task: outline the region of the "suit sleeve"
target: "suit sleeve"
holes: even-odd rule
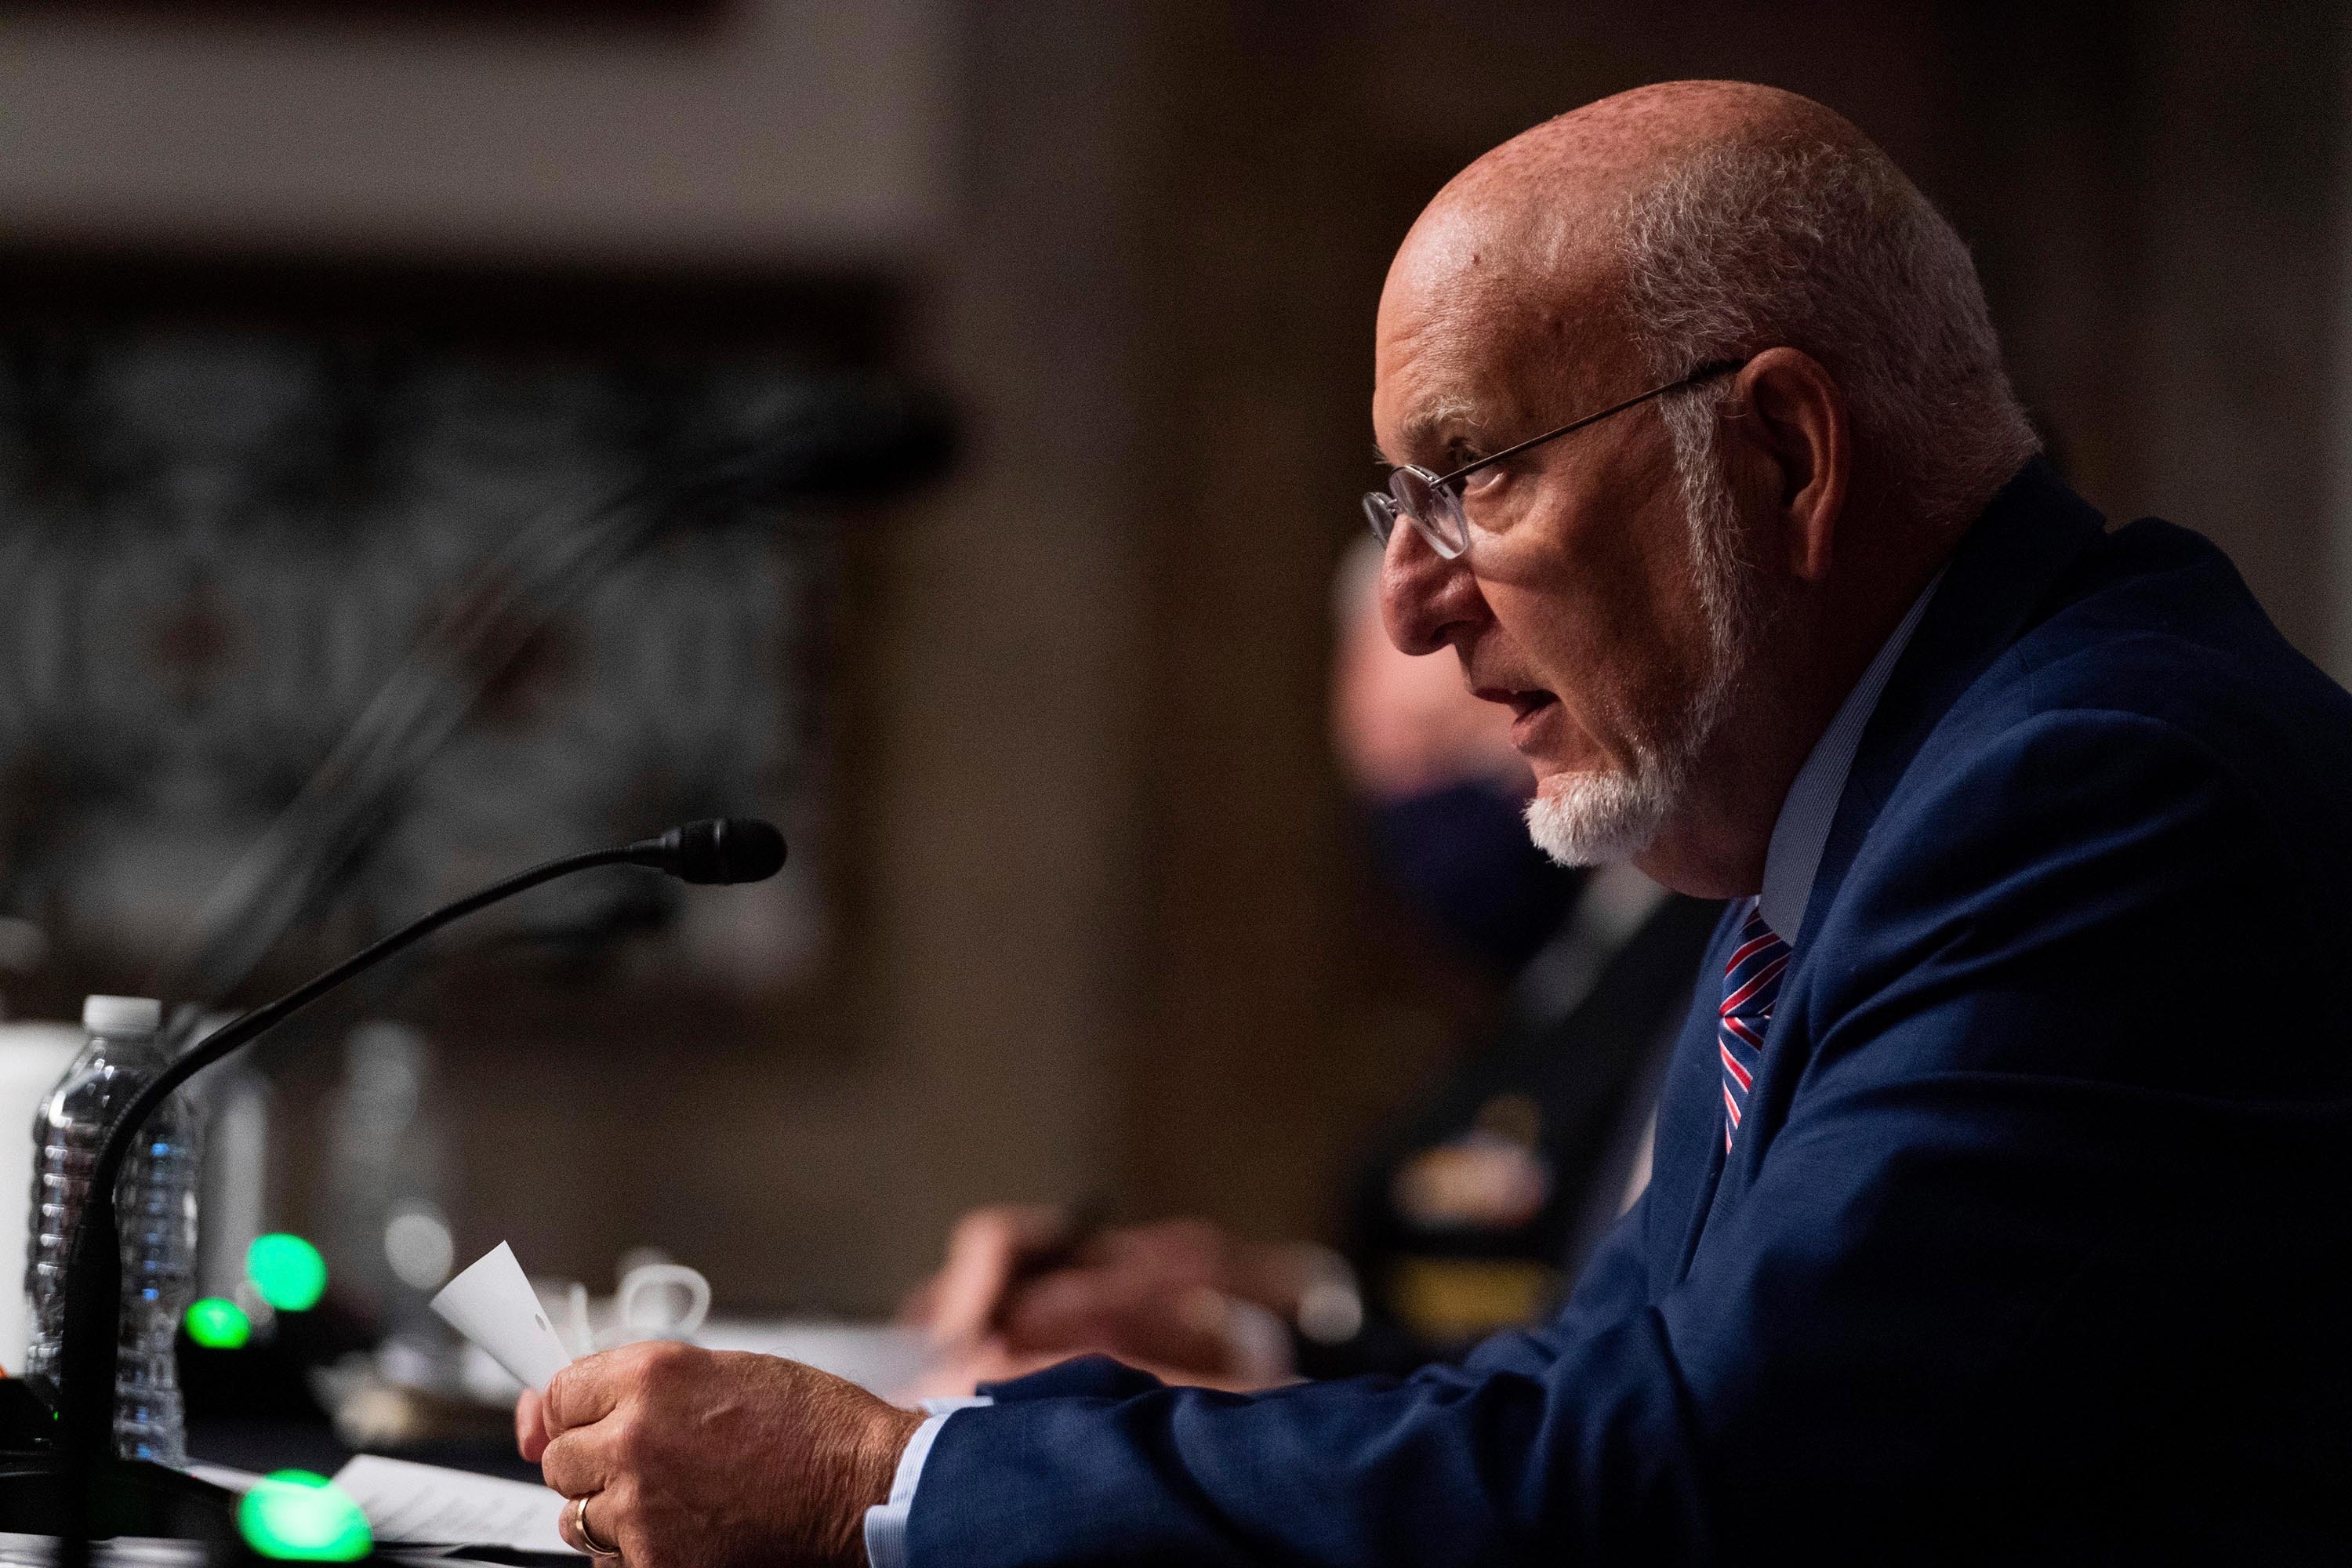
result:
[[[2282,932],[2298,903],[2258,815],[2216,758],[2174,730],[2126,714],[2067,713],[2024,721],[1895,817],[1891,804],[1816,936],[1822,982],[1805,988],[1807,1058],[1741,1191],[1708,1220],[1687,1274],[1666,1289],[1648,1278],[1642,1229],[1678,1222],[1639,1207],[1612,1237],[1593,1283],[1550,1329],[1501,1337],[1461,1367],[1234,1396],[1120,1377],[1008,1386],[996,1407],[961,1416],[940,1435],[912,1511],[910,1563],[1440,1564],[1711,1561],[1885,1544],[1906,1520],[1981,1520],[2039,1464],[2105,1474],[2097,1456],[2054,1451],[2082,1435],[2055,1406],[2062,1391],[2030,1375],[2037,1345],[2103,1313],[2097,1260],[2125,1228],[2201,1224],[2174,1201],[2179,1141],[2276,1148],[2281,1129],[2262,1111],[2293,1066],[2210,1071],[2214,1028],[2261,1032],[2243,988],[2284,1009],[2297,957]]]

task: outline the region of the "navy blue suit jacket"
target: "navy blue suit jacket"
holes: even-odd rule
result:
[[[1868,726],[1835,819],[1735,1151],[1726,1159],[1711,1016],[1728,929],[1719,931],[1664,1092],[1653,1181],[1552,1325],[1489,1341],[1464,1365],[1239,1396],[1168,1388],[1105,1361],[1076,1362],[994,1390],[999,1405],[950,1418],[928,1459],[909,1523],[914,1567],[1095,1563],[1406,1564],[1787,1561],[2352,1561],[2352,1299],[2344,1294],[2352,1070],[2345,957],[2352,933],[2352,700],[2283,642],[2223,557],[2199,536],[2151,520],[2114,531],[2036,462],[1966,534]]]

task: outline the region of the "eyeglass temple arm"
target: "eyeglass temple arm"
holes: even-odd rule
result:
[[[1620,403],[1471,462],[1434,479],[1435,486],[1447,486],[1484,468],[1620,413],[1655,397],[1741,368],[1746,361],[1717,361],[1704,364],[1680,379],[1646,390]]]

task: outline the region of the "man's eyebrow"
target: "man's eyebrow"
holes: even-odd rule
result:
[[[1452,442],[1464,437],[1476,437],[1482,429],[1467,399],[1445,398],[1424,405],[1405,417],[1398,431],[1400,451],[1411,458],[1433,458],[1444,453]],[[1381,461],[1394,465],[1395,461],[1375,437],[1375,449]]]

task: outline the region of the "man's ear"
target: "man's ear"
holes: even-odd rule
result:
[[[1834,380],[1816,359],[1794,348],[1774,347],[1753,357],[1738,374],[1730,410],[1736,429],[1771,478],[1774,501],[1784,533],[1788,570],[1808,583],[1822,582],[1830,570],[1850,478],[1850,426],[1845,398]]]

